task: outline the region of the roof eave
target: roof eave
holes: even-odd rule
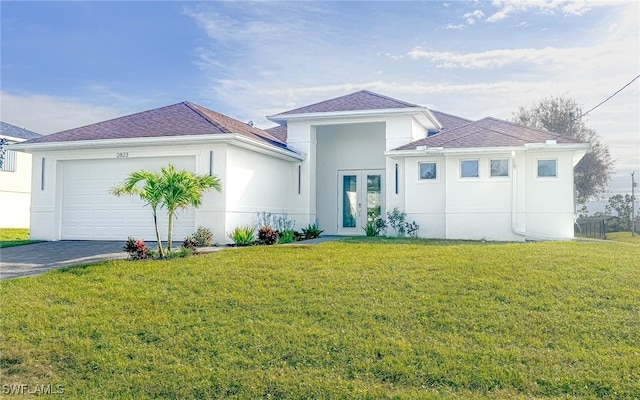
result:
[[[279,124],[285,123],[289,121],[304,120],[309,120],[328,119],[350,117],[350,118],[357,117],[382,116],[391,115],[414,115],[422,113],[430,120],[437,121],[437,119],[426,107],[407,107],[405,108],[390,108],[382,109],[360,110],[339,111],[325,112],[318,112],[294,114],[278,114],[270,116],[267,116],[267,119]],[[433,125],[441,126],[438,122]]]
[[[230,143],[266,154],[268,154],[291,161],[305,161],[306,155],[297,153],[292,150],[278,147],[259,141],[252,139],[240,134],[234,133],[229,134],[190,135],[155,137],[88,140],[36,143],[25,143],[13,144],[6,147],[11,149],[31,153],[39,151],[74,150],[92,148],[105,148],[124,145],[133,146],[150,146],[169,145],[178,143],[183,144],[214,143]]]
[[[530,143],[520,146],[505,146],[483,147],[450,148],[442,147],[430,147],[407,150],[390,150],[385,152],[385,156],[393,158],[414,157],[420,157],[438,155],[473,154],[498,153],[502,153],[514,151],[533,151],[537,150],[552,151],[577,151],[586,153],[592,146],[588,143],[562,143],[558,144],[538,143]]]

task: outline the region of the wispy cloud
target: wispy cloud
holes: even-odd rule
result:
[[[492,0],[492,6],[498,9],[486,19],[487,22],[492,23],[503,20],[515,14],[531,11],[542,13],[552,14],[559,13],[563,15],[581,15],[597,7],[607,7],[612,5],[612,1],[597,1],[575,0],[529,0],[525,1],[521,0]]]
[[[484,17],[484,13],[480,10],[477,9],[472,12],[465,13],[463,16],[468,24],[475,24],[476,21],[482,19],[480,18]]]

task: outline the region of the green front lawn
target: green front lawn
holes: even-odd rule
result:
[[[1,282],[0,356],[2,384],[62,385],[67,398],[416,398],[575,399],[590,398],[619,399],[640,397],[640,298],[639,247],[616,243],[459,244],[416,241],[409,243],[370,241],[290,246],[252,247],[169,261],[139,262],[115,261],[51,272],[41,276]]]
[[[29,240],[29,229],[13,228],[0,228],[0,248],[16,246],[28,244],[33,243],[37,243],[38,241]]]
[[[636,234],[632,236],[631,232],[612,232],[606,234],[606,239],[621,242],[637,244],[640,244],[640,234]]]

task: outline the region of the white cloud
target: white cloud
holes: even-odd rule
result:
[[[589,76],[599,69],[608,73],[627,71],[627,74],[637,70],[639,53],[638,48],[638,38],[628,37],[617,41],[609,41],[587,47],[569,47],[565,48],[547,47],[538,49],[532,48],[499,49],[470,53],[460,53],[433,51],[417,48],[407,52],[410,58],[416,60],[424,59],[441,68],[488,69],[502,68],[514,65],[521,67],[525,65],[536,69],[540,74],[565,73]]]
[[[445,29],[450,30],[460,30],[465,28],[465,25],[463,24],[458,24],[456,25],[452,24],[447,24],[445,28]]]
[[[564,15],[581,15],[597,7],[608,7],[614,4],[629,3],[629,1],[598,1],[576,0],[494,0],[491,5],[499,9],[485,20],[491,23],[503,20],[514,14],[531,11],[549,14],[555,14],[557,11]]]
[[[468,24],[475,24],[476,20],[477,20],[481,19],[484,15],[484,13],[480,10],[475,9],[473,12],[465,13],[463,16]]]
[[[49,134],[102,121],[124,115],[123,111],[111,107],[95,106],[76,100],[44,95],[18,95],[0,91],[0,102],[2,106],[2,121],[42,134]]]

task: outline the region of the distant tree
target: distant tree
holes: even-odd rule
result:
[[[616,224],[617,225],[611,228],[616,231],[627,231],[631,230],[631,217],[634,210],[632,208],[632,196],[628,194],[623,195],[617,194],[608,198],[608,202],[607,209],[609,212],[614,211],[617,213],[618,220]]]
[[[579,204],[584,204],[588,199],[598,197],[606,193],[611,175],[614,171],[614,161],[611,156],[607,144],[602,142],[601,138],[596,131],[586,126],[583,118],[580,118],[582,114],[582,109],[575,99],[562,95],[546,98],[531,107],[520,107],[518,111],[513,113],[513,121],[519,124],[548,131],[559,134],[568,135],[580,140],[591,143],[591,149],[574,168],[574,180],[577,193],[577,200]]]

